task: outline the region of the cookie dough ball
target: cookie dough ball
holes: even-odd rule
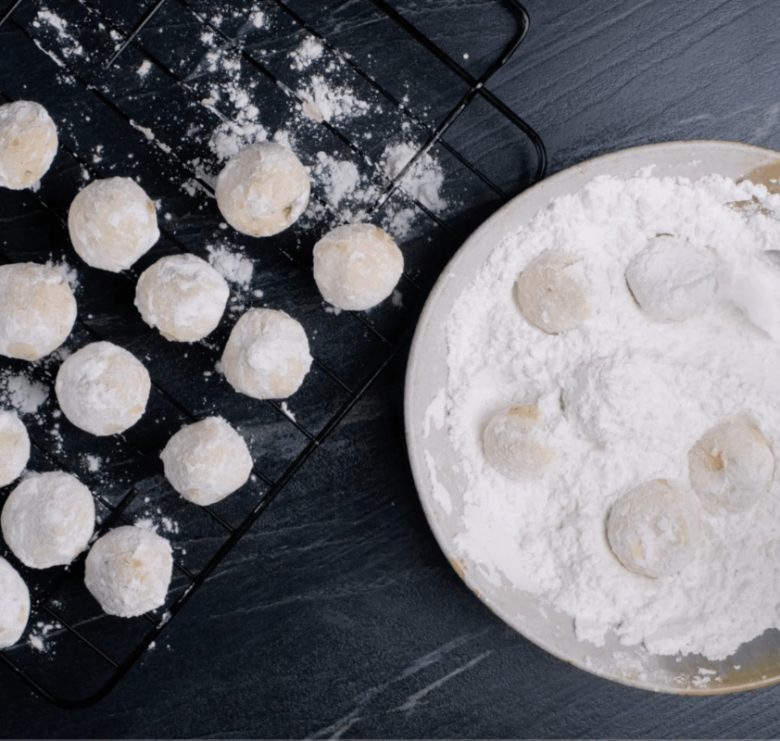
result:
[[[591,315],[591,283],[586,273],[584,260],[577,255],[558,251],[545,251],[531,262],[520,274],[515,285],[515,297],[524,316],[532,325],[552,335],[569,331],[577,327]]]
[[[217,179],[216,196],[219,209],[228,223],[239,232],[257,237],[271,236],[284,230],[298,219],[307,206],[310,192],[310,182],[300,161],[291,150],[272,142],[264,142],[251,145],[241,150],[224,168]]]
[[[35,102],[27,101],[19,101],[0,105],[0,186],[15,190],[25,189],[35,185],[48,170],[57,152],[58,140],[55,124],[43,106]]]
[[[203,507],[220,501],[246,483],[252,470],[253,462],[244,439],[222,418],[212,417],[184,427],[171,437],[161,455],[164,465],[165,475],[175,490],[188,500]]]
[[[368,224],[351,224],[333,229],[316,244],[313,251],[315,280],[322,295],[332,305],[345,310],[365,310],[374,307],[390,295],[398,282],[404,266],[403,255],[391,237],[378,227]]]
[[[670,576],[680,571],[693,560],[699,542],[701,530],[699,513],[700,509],[695,496],[676,484],[662,478],[646,482],[624,494],[612,507],[608,516],[607,533],[610,546],[615,555],[625,567],[636,573],[655,578]]]
[[[0,522],[6,543],[15,555],[27,566],[38,569],[70,564],[87,547],[94,530],[95,516],[95,506],[90,490],[70,474],[63,472],[51,472],[31,476],[20,483],[9,496],[4,505]]]
[[[63,413],[77,427],[98,436],[103,436],[121,433],[136,423],[144,413],[151,387],[150,379],[147,370],[131,353],[109,342],[95,342],[82,348],[67,358],[59,369],[55,384],[55,392]]]
[[[505,477],[515,480],[522,480],[539,476],[554,458],[553,449],[546,444],[546,435],[544,422],[537,405],[520,405],[496,414],[488,424],[485,430],[483,440],[483,449],[488,462]]]
[[[252,309],[242,315],[231,332],[221,360],[222,370],[227,380],[237,391],[258,399],[283,399],[295,393],[301,385],[312,363],[307,337],[301,324],[284,312],[270,309]]]
[[[112,530],[96,541],[86,558],[85,585],[107,614],[123,617],[139,616],[164,604],[171,578],[173,562],[171,547],[167,540],[152,532],[131,526],[124,526]]]
[[[36,360],[54,351],[66,340],[72,329],[77,313],[76,301],[67,280],[55,269],[32,263],[19,263],[0,266],[0,355],[26,360]]]
[[[124,177],[115,177],[92,182],[80,191],[72,203],[69,211],[68,224],[71,240],[77,253],[90,266],[112,272],[120,272],[130,267],[156,243],[160,236],[154,205],[142,188],[132,179]]]
[[[650,240],[647,246],[631,259],[625,274],[628,285],[634,297],[645,313],[653,319],[663,321],[683,321],[705,310],[714,301],[717,285],[717,265],[714,255],[706,248],[677,237],[663,235]]]
[[[30,442],[26,428],[14,412],[0,411],[0,486],[6,486],[18,478],[27,464],[30,453]]]
[[[135,303],[146,323],[157,328],[166,339],[181,342],[192,342],[204,338],[216,328],[223,314],[229,295],[229,288],[224,278],[204,260],[193,255],[185,254],[162,258],[142,273],[137,283]]]
[[[766,440],[756,425],[749,419],[738,418],[720,423],[707,431],[694,445],[688,453],[690,481],[704,508],[712,514],[733,514],[748,511],[767,492],[771,484],[774,468],[774,456]]]
[[[4,558],[0,557],[0,649],[8,647],[16,643],[24,632],[30,612],[30,600],[28,588],[18,573]]]

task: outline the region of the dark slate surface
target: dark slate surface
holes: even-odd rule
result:
[[[55,709],[0,666],[0,733],[5,736],[514,737],[773,737],[780,726],[780,688],[723,697],[693,698],[650,694],[597,679],[549,656],[503,625],[460,582],[432,538],[420,508],[406,458],[402,413],[405,352],[400,352],[157,641],[108,697],[85,711]],[[191,177],[190,159],[210,156],[201,141],[183,135],[185,122],[211,130],[220,121],[193,100],[208,89],[207,73],[185,80],[202,57],[194,13],[227,11],[240,5],[223,0],[169,1],[110,71],[102,64],[116,47],[107,30],[125,35],[142,13],[134,2],[55,0],[43,5],[62,16],[90,58],[66,56],[67,71],[42,54],[31,39],[52,50],[70,43],[34,23],[39,3],[24,0],[0,31],[0,95],[41,100],[56,118],[64,146],[38,195],[0,193],[0,242],[6,259],[66,258],[79,271],[79,301],[85,321],[68,342],[76,348],[93,336],[108,336],[145,359],[158,386],[146,421],[124,439],[96,442],[61,421],[62,443],[51,434],[51,401],[38,420],[25,419],[39,448],[31,465],[39,469],[66,464],[88,479],[83,452],[111,458],[91,484],[113,505],[135,484],[141,491],[129,514],[147,514],[144,496],[181,525],[171,537],[181,560],[197,571],[225,535],[211,519],[182,505],[161,480],[156,453],[188,414],[218,412],[243,428],[264,475],[274,482],[307,445],[307,438],[272,407],[237,398],[219,377],[192,377],[214,366],[215,351],[194,345],[184,365],[168,344],[146,329],[132,309],[132,279],[158,256],[186,248],[199,254],[222,233],[213,201],[201,194],[187,196],[177,184]],[[547,145],[553,172],[599,154],[650,142],[697,138],[738,140],[780,149],[780,7],[766,1],[527,2],[527,3],[533,27],[519,52],[490,84],[499,97],[537,129]],[[127,278],[87,269],[71,252],[61,221],[87,163],[94,177],[132,173],[172,215],[162,240]],[[353,388],[387,355],[382,342],[353,318],[325,313],[306,268],[316,230],[300,227],[263,251],[231,234],[255,258],[255,282],[267,302],[299,317],[313,338],[315,354]],[[376,15],[367,2],[319,3],[298,1],[290,4],[397,94],[438,121],[464,90]],[[449,200],[463,202],[445,215],[453,234],[439,227],[412,236],[404,248],[419,292],[406,285],[403,310],[380,309],[369,317],[393,342],[414,321],[423,297],[455,246],[497,205],[454,166],[448,174]],[[512,20],[498,2],[399,2],[408,17],[478,75],[512,36]],[[529,148],[500,118],[466,114],[447,139],[492,170],[498,183],[510,190],[522,187],[534,165]],[[71,697],[85,697],[102,683],[104,675],[64,638],[53,637],[50,653],[26,659],[46,684]],[[147,625],[103,619],[75,585],[60,598],[63,608],[77,610],[84,634],[120,655],[141,639]],[[290,402],[304,428],[317,435],[350,394],[320,370]],[[296,46],[300,31],[276,26],[278,38],[260,37],[226,12],[225,36],[243,38],[251,53]],[[269,489],[259,481],[217,512],[235,525]],[[285,98],[264,78],[262,121],[272,130],[286,121]],[[304,158],[344,143],[312,125]],[[174,156],[165,157],[125,118],[129,117],[175,147]],[[154,68],[142,89],[132,73],[147,53],[169,70]],[[379,137],[393,135],[393,113],[371,124]],[[57,363],[43,363],[31,375],[50,384]],[[232,313],[218,330],[213,344],[221,344],[235,319]],[[178,597],[187,582],[176,579],[171,598]],[[348,132],[369,148],[365,130]],[[92,161],[96,144],[104,145],[102,160]],[[53,576],[37,574],[39,591]]]

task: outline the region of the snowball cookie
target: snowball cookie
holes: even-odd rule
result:
[[[90,266],[113,272],[119,272],[130,267],[156,243],[160,235],[154,205],[142,188],[132,179],[124,177],[116,177],[92,182],[77,194],[70,207],[68,219],[69,233],[76,252]]]
[[[544,422],[537,405],[520,405],[499,413],[493,417],[486,427],[483,438],[483,449],[488,462],[505,477],[515,480],[522,480],[540,475],[554,457],[553,450],[546,443]]]
[[[246,483],[251,472],[253,462],[244,439],[221,417],[211,417],[184,427],[171,437],[161,454],[166,477],[176,491],[189,501],[202,506],[213,504],[223,499]]]
[[[627,283],[634,297],[645,313],[655,320],[670,321],[683,321],[705,310],[714,300],[717,284],[717,265],[715,257],[706,247],[693,244],[684,239],[668,235],[662,235],[650,240],[647,246],[632,258],[625,272]]]
[[[165,338],[172,341],[191,342],[204,338],[216,328],[223,314],[229,295],[229,287],[224,278],[204,260],[191,254],[184,254],[162,258],[142,273],[137,283],[135,303],[145,322],[152,327],[156,327]]]
[[[27,464],[30,453],[30,442],[26,428],[14,412],[6,411],[0,411],[0,486],[6,486],[18,478]]]
[[[17,642],[24,632],[30,612],[30,600],[28,588],[18,573],[4,558],[0,557],[0,649],[8,647]]]
[[[735,418],[712,427],[697,441],[688,453],[689,471],[691,485],[698,495],[704,508],[712,514],[733,514],[747,511],[767,492],[771,484],[774,468],[774,456],[766,440],[756,425],[748,418]]]
[[[700,508],[695,496],[678,485],[663,479],[656,479],[644,483],[626,493],[613,505],[608,516],[607,533],[610,546],[615,555],[626,568],[639,574],[658,578],[673,575],[685,567],[694,557],[700,538]]]
[[[625,439],[651,441],[657,437],[666,438],[679,424],[682,400],[675,386],[667,381],[668,375],[662,361],[655,357],[616,355],[596,358],[577,367],[571,377],[562,378],[564,413],[567,419],[584,438],[603,444]]]
[[[95,508],[92,496],[88,488],[71,475],[62,471],[33,475],[21,482],[11,493],[5,503],[0,521],[4,538],[11,551],[27,566],[38,569],[70,564],[87,547],[94,530]]]
[[[0,186],[15,190],[25,189],[35,185],[48,170],[57,152],[58,139],[55,125],[44,107],[33,101],[18,101],[0,106]]]
[[[77,427],[98,436],[103,436],[121,433],[136,423],[145,411],[151,385],[147,370],[131,353],[109,342],[94,342],[82,348],[67,358],[59,369],[55,384],[55,392],[63,413]]]
[[[219,209],[228,223],[239,232],[257,237],[271,236],[284,230],[296,221],[307,207],[310,190],[310,183],[304,168],[297,156],[289,149],[273,142],[254,143],[241,150],[223,169],[217,179],[216,196]]]
[[[536,258],[520,273],[515,285],[515,297],[524,316],[531,324],[548,333],[557,334],[574,329],[591,315],[591,283],[587,276],[583,259],[577,255],[558,251],[545,251]]]
[[[173,562],[171,547],[167,540],[150,531],[131,526],[123,526],[112,530],[96,541],[86,558],[85,584],[107,614],[123,617],[139,616],[164,604],[171,578]]]
[[[282,311],[267,309],[251,309],[241,316],[231,332],[221,360],[222,370],[227,380],[237,391],[258,399],[281,399],[292,395],[301,385],[312,363],[307,337],[301,324]]]
[[[334,306],[347,310],[364,310],[374,307],[390,295],[398,282],[404,266],[403,255],[391,237],[381,229],[370,224],[352,224],[336,228],[325,235],[314,247],[314,278],[323,297]]]
[[[56,350],[66,339],[70,333],[76,318],[77,310],[76,300],[66,279],[56,269],[33,263],[17,263],[0,266],[0,355],[27,360],[36,360]]]

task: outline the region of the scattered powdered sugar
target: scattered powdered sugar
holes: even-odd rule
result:
[[[150,60],[146,59],[141,64],[136,71],[139,77],[144,78],[148,75],[152,67]]]
[[[322,42],[314,36],[307,36],[299,46],[290,54],[291,62],[290,67],[295,70],[302,71],[308,68],[313,62],[321,57],[324,49]]]
[[[39,407],[48,400],[49,392],[48,387],[39,381],[32,380],[23,375],[8,373],[0,377],[0,399],[6,402],[23,414],[33,414],[37,412]]]
[[[215,270],[227,280],[238,285],[243,288],[247,288],[251,283],[253,272],[253,262],[249,258],[226,246],[217,244],[218,245],[207,245],[207,250],[209,254],[209,262]]]
[[[434,160],[431,154],[427,152],[404,174],[401,180],[401,186],[406,193],[427,208],[435,212],[439,212],[446,208],[447,204],[440,195],[439,191],[443,183],[443,174],[438,162]],[[385,172],[389,178],[396,178],[411,161],[419,149],[407,141],[386,146],[381,159]]]
[[[341,121],[354,118],[369,111],[369,104],[355,96],[352,89],[344,85],[335,85],[323,76],[319,75],[313,75],[307,84],[297,91],[299,96],[304,101],[302,111],[310,118],[318,122],[327,121]]]
[[[775,452],[780,450],[780,347],[734,292],[734,276],[760,276],[772,285],[760,297],[756,314],[780,316],[780,267],[773,266],[763,251],[780,249],[780,223],[763,213],[743,214],[726,204],[756,197],[771,209],[780,209],[780,197],[754,185],[712,176],[697,181],[643,176],[624,180],[601,176],[575,194],[558,198],[495,249],[453,306],[445,327],[448,346],[447,427],[463,482],[462,527],[454,545],[493,585],[508,584],[539,596],[545,604],[573,617],[576,637],[602,646],[609,630],[625,645],[645,647],[650,653],[666,655],[698,653],[712,660],[724,659],[743,644],[780,623],[780,466],[775,465],[772,488],[751,511],[718,517],[701,510],[703,536],[693,561],[675,575],[653,580],[630,572],[614,557],[605,535],[605,521],[612,504],[625,492],[652,478],[670,479],[689,489],[687,452],[706,430],[730,415],[746,414],[755,421]],[[628,261],[658,234],[670,234],[711,250],[719,266],[716,300],[705,312],[679,322],[652,321],[635,302],[624,280]],[[525,321],[515,302],[513,287],[518,274],[543,251],[557,249],[582,256],[591,285],[592,313],[578,328],[558,335],[546,334]],[[521,482],[507,480],[488,464],[481,449],[484,427],[497,411],[520,404],[538,405],[555,458],[537,480]],[[435,496],[446,512],[451,494],[439,484],[435,460],[428,462]],[[701,673],[702,687],[711,675]]]

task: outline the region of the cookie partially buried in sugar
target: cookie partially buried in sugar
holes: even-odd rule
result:
[[[523,480],[539,476],[554,458],[554,453],[548,443],[543,419],[537,405],[518,405],[495,415],[487,425],[483,438],[483,449],[488,462],[503,475],[514,480]]]
[[[220,211],[230,225],[240,232],[257,237],[271,236],[284,230],[298,219],[307,206],[310,192],[310,182],[302,163],[291,150],[273,142],[254,143],[241,150],[223,169],[217,179],[216,192],[217,203]]]
[[[132,179],[123,176],[93,181],[77,194],[70,207],[68,219],[68,227],[72,243],[79,256],[90,266],[112,272],[120,272],[130,267],[156,243],[160,236],[154,205],[142,188]]]
[[[389,296],[397,284],[403,270],[403,255],[391,237],[381,229],[370,224],[351,224],[333,229],[316,243],[313,253],[314,278],[324,299],[336,307],[347,310],[365,310],[374,307]]]
[[[704,508],[712,514],[734,514],[746,511],[755,505],[768,491],[772,480],[774,468],[774,455],[757,425],[747,418],[739,417],[719,424],[708,430],[694,445],[688,453],[690,481]]]
[[[224,278],[205,261],[191,254],[163,257],[142,273],[137,283],[135,304],[147,324],[158,329],[165,338],[172,341],[191,342],[203,339],[216,328],[223,314],[229,295],[229,288]]]
[[[27,566],[38,569],[70,564],[87,546],[94,530],[95,516],[95,506],[90,490],[70,474],[63,472],[51,472],[29,476],[13,490],[6,501],[0,519],[4,539],[11,551]]]
[[[161,454],[164,465],[165,475],[175,490],[191,502],[203,506],[219,502],[246,483],[252,470],[253,462],[244,439],[223,418],[211,417],[184,427],[171,437]]]
[[[591,284],[586,272],[584,260],[577,255],[559,251],[545,251],[537,257],[520,273],[515,284],[515,297],[523,315],[532,325],[552,335],[569,331],[577,327],[591,315]]]
[[[705,310],[714,300],[717,287],[717,264],[714,255],[704,247],[670,235],[661,235],[649,241],[648,245],[632,258],[626,270],[626,280],[634,297],[645,313],[655,320],[668,321],[683,321]]]
[[[14,412],[6,411],[0,411],[0,486],[6,486],[18,478],[27,464],[30,453],[30,442],[26,428]]]
[[[251,309],[241,316],[231,332],[221,360],[221,369],[229,383],[239,392],[258,399],[284,399],[296,392],[301,385],[312,363],[307,336],[301,324],[284,312],[270,309]]]
[[[670,576],[680,571],[693,560],[700,538],[700,508],[695,496],[677,484],[663,479],[656,479],[644,483],[624,494],[611,508],[607,522],[607,535],[611,549],[624,566],[635,573],[656,578]]]
[[[85,431],[98,436],[103,436],[121,433],[136,423],[144,413],[150,392],[151,384],[147,370],[131,353],[109,342],[94,342],[82,348],[67,358],[59,369],[55,384],[55,392],[62,411],[71,423]]]
[[[95,542],[86,558],[85,585],[107,614],[123,617],[135,617],[164,605],[171,579],[173,562],[171,546],[168,541],[152,532],[131,526],[123,526],[110,531]]]
[[[28,588],[19,574],[4,558],[0,557],[0,649],[8,647],[16,643],[24,632],[30,613],[30,600]]]
[[[36,102],[28,101],[18,101],[0,106],[0,186],[15,190],[20,190],[34,186],[48,170],[57,152],[58,142],[56,127],[45,108]]]
[[[76,301],[67,280],[55,269],[33,263],[18,263],[0,266],[0,355],[26,360],[36,360],[53,352],[66,340],[71,331],[77,315]]]

